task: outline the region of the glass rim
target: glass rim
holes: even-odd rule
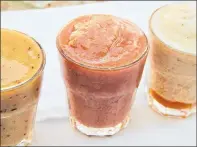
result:
[[[1,92],[10,91],[10,90],[14,90],[23,86],[28,83],[32,81],[43,72],[46,62],[46,56],[45,52],[40,44],[41,43],[39,43],[32,37],[22,32],[15,30],[16,29],[1,28],[1,30],[6,30],[16,32],[20,34],[24,35],[24,37],[26,37],[30,39],[35,43],[36,43],[41,51],[42,57],[43,58],[40,66],[38,70],[29,78],[23,81],[18,84],[17,84],[3,88],[1,88]]]
[[[174,47],[173,47],[161,39],[160,40],[160,36],[159,38],[154,31],[152,24],[152,20],[155,14],[161,9],[169,6],[170,5],[175,5],[183,3],[183,2],[179,2],[180,3],[176,3],[166,4],[160,7],[153,11],[149,19],[149,29],[152,34],[163,44],[169,48],[170,50],[180,53],[193,56],[196,57],[196,54],[195,53],[191,53],[184,51],[182,51]],[[184,2],[185,3],[190,3],[188,2]]]
[[[65,27],[73,21],[75,20],[75,19],[71,21],[68,24],[64,25],[60,31],[59,32],[56,38],[56,46],[59,52],[64,58],[73,63],[80,66],[81,67],[93,70],[104,71],[111,71],[124,69],[132,66],[139,62],[145,55],[147,55],[148,52],[150,47],[149,46],[148,39],[146,35],[143,30],[139,27],[135,23],[131,22],[133,24],[143,33],[143,37],[145,37],[145,42],[146,44],[144,48],[145,48],[143,52],[140,55],[140,56],[130,63],[123,65],[115,67],[110,68],[108,67],[102,67],[94,66],[83,63],[78,62],[74,60],[70,57],[65,54],[61,48],[59,42],[59,38],[60,34]],[[81,17],[88,16],[86,15],[82,16],[79,17]]]

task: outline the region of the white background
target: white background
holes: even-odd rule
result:
[[[177,146],[186,145],[196,145],[196,115],[192,116],[186,119],[175,119],[162,117],[151,110],[148,106],[146,100],[146,94],[145,89],[147,78],[146,79],[147,68],[145,68],[144,74],[137,95],[134,107],[132,109],[132,119],[127,128],[116,135],[112,137],[102,138],[87,137],[72,129],[69,124],[67,116],[68,116],[66,95],[60,71],[57,51],[55,41],[58,32],[64,24],[65,24],[70,20],[80,15],[96,13],[100,13],[111,14],[125,18],[135,22],[146,34],[148,30],[148,20],[152,12],[157,8],[165,4],[173,2],[157,1],[142,1],[138,2],[132,1],[126,1],[124,2],[110,2],[95,4],[91,4],[76,6],[58,8],[54,8],[42,10],[31,10],[12,12],[1,12],[1,27],[15,29],[28,34],[36,39],[44,49],[46,53],[47,60],[44,77],[42,92],[40,99],[37,115],[37,119],[33,143],[32,145],[71,145],[86,145],[84,146],[93,145],[131,145],[179,145]]]

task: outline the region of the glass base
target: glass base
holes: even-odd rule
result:
[[[82,124],[75,119],[76,118],[70,117],[71,125],[82,133],[88,136],[111,136],[115,134],[126,127],[127,127],[128,123],[129,123],[130,117],[128,116],[127,115],[126,119],[117,125],[113,127],[105,128],[98,128],[88,127]]]
[[[31,133],[19,143],[15,146],[27,146],[31,145],[32,141],[32,133]]]
[[[193,108],[181,109],[175,109],[166,107],[161,104],[156,100],[149,94],[148,95],[148,102],[150,107],[155,111],[160,114],[164,116],[173,117],[181,118],[185,118],[189,116],[194,113],[196,113],[196,106],[192,107]]]

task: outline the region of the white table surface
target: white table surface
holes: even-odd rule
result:
[[[134,107],[132,109],[132,119],[127,128],[116,135],[112,137],[103,138],[87,137],[79,133],[71,128],[68,121],[68,117],[66,95],[60,71],[57,50],[55,44],[56,35],[62,26],[72,19],[80,15],[95,13],[100,13],[111,14],[129,19],[137,24],[147,33],[149,17],[154,10],[159,7],[170,2],[161,1],[149,2],[143,1],[139,2],[131,1],[123,2],[109,2],[96,4],[92,4],[68,7],[46,9],[44,10],[34,10],[2,12],[1,15],[1,27],[15,29],[28,34],[35,38],[42,46],[46,52],[47,60],[43,84],[42,93],[40,99],[37,115],[37,120],[35,128],[34,140],[32,145],[36,146],[45,145],[54,145],[65,146],[80,145],[87,146],[92,145],[96,146],[103,145],[112,145],[116,146],[121,145],[129,146],[137,145],[176,145],[180,146],[185,145],[196,145],[196,115],[192,116],[186,119],[175,119],[162,117],[151,110],[147,105],[145,89],[147,68],[145,68],[144,74],[137,95]]]

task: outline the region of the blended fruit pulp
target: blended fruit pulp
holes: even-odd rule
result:
[[[143,32],[134,24],[126,20],[110,15],[89,15],[85,16],[82,16],[72,21],[61,30],[57,38],[57,46],[61,55],[61,62],[69,101],[70,117],[76,121],[89,128],[103,128],[114,127],[122,122],[131,115],[129,113],[134,99],[136,90],[138,87],[141,77],[146,59],[147,51],[148,53],[147,44],[147,40]],[[96,135],[95,133],[90,135]],[[87,134],[87,132],[82,132]]]
[[[31,132],[33,127],[36,108],[38,101],[39,93],[41,84],[42,74],[38,74],[38,71],[41,67],[43,63],[43,54],[41,50],[39,45],[31,38],[22,33],[12,30],[5,29],[1,29],[1,146],[14,146],[18,144],[22,141],[26,139],[31,141]]]

